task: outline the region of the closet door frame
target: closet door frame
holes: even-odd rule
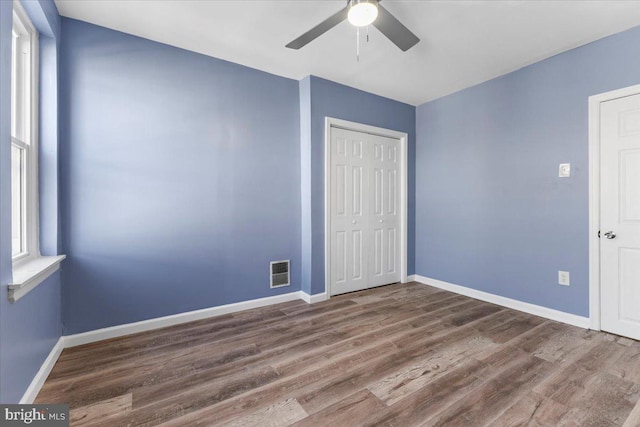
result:
[[[325,146],[325,192],[324,196],[325,208],[325,289],[326,297],[330,299],[331,293],[331,205],[331,166],[332,162],[331,155],[331,128],[338,128],[357,132],[366,133],[399,140],[400,150],[400,274],[402,283],[407,283],[408,229],[408,172],[407,168],[408,148],[408,133],[401,132],[334,118],[325,117],[325,136],[324,140]]]

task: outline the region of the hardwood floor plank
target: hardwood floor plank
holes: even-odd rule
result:
[[[608,372],[623,379],[631,381],[636,383],[640,383],[640,343],[634,341],[634,342],[629,345],[627,341],[623,341],[619,344],[629,348],[627,351],[622,352],[616,362],[610,365]]]
[[[386,413],[363,420],[362,426],[413,426],[420,425],[431,416],[458,401],[467,389],[472,388],[482,382],[480,378],[488,366],[473,359],[468,359],[449,372],[390,406]]]
[[[466,395],[455,404],[451,406],[434,418],[434,422],[428,422],[433,426],[470,425],[487,425],[512,405],[517,399],[523,395],[538,381],[545,376],[548,368],[549,362],[527,355],[523,361],[508,369],[504,369],[489,381]]]
[[[538,411],[541,407],[543,399],[534,393],[529,393],[529,394],[518,400],[502,414],[492,421],[492,426],[497,427],[511,427],[515,426],[540,425],[535,418]]]
[[[462,340],[449,347],[442,349],[427,357],[422,358],[408,368],[396,372],[372,384],[367,387],[371,392],[388,405],[392,405],[412,393],[422,388],[436,379],[446,374],[462,363],[463,359],[473,356],[476,352],[485,351],[489,348],[493,348],[497,346],[486,337],[474,337]]]
[[[555,398],[557,401],[564,402],[566,398],[571,398],[573,393],[577,390],[584,389],[585,385],[596,376],[600,369],[605,370],[609,365],[615,361],[616,353],[621,349],[613,347],[610,343],[602,341],[593,343],[588,347],[585,345],[580,353],[575,358],[564,364],[562,369],[557,371],[535,387],[533,390],[541,395]]]
[[[568,329],[559,334],[554,335],[553,337],[546,341],[544,345],[534,352],[534,356],[553,362],[559,362],[577,353],[584,351],[592,342],[592,337],[587,331],[583,331],[572,328],[566,328]]]
[[[136,407],[136,390],[133,394],[133,410],[112,421],[118,425],[131,425],[135,426],[160,424],[187,413],[221,402],[255,388],[274,381],[280,376],[272,369],[263,369],[255,371],[240,372],[227,378],[222,382],[216,382],[204,383],[197,387],[189,386],[188,391],[179,391],[175,389],[153,389],[158,399],[150,399],[150,392],[143,396],[153,403],[140,407]]]
[[[368,390],[362,390],[350,396],[349,396],[306,418],[293,424],[295,427],[315,427],[319,425],[336,426],[344,426],[353,425],[355,420],[360,420],[383,413],[387,412],[387,406]]]
[[[623,427],[635,427],[640,426],[640,400],[639,400],[625,421],[623,425]]]
[[[75,394],[73,399],[66,402],[73,406],[83,406],[144,386],[160,385],[161,388],[168,380],[181,378],[194,371],[199,372],[207,369],[220,368],[233,362],[244,361],[250,356],[260,355],[260,351],[254,345],[245,348],[231,349],[227,352],[206,357],[206,349],[185,349],[184,353],[172,355],[160,355],[150,360],[142,360],[132,366],[128,364],[117,369],[107,370],[101,370],[91,375],[81,377],[77,380],[55,381],[43,387],[38,397],[38,401],[58,401],[58,396],[68,394],[74,390],[86,390],[86,392]]]
[[[449,332],[445,335],[437,334],[413,340],[411,344],[407,344],[403,347],[401,352],[397,352],[377,358],[364,358],[360,361],[358,366],[349,367],[347,371],[333,382],[304,395],[298,395],[298,400],[308,413],[312,414],[352,393],[358,388],[365,387],[376,381],[376,377],[389,375],[398,369],[407,369],[418,361],[423,360],[449,348],[465,341],[471,341],[479,335],[469,323],[468,327],[460,327],[454,332]]]
[[[544,319],[526,314],[514,314],[511,310],[502,312],[497,315],[491,317],[491,322],[481,323],[475,327],[485,336],[495,343],[503,343],[507,342],[545,322]]]
[[[482,304],[478,307],[470,310],[467,310],[462,313],[449,316],[442,319],[443,323],[454,326],[461,326],[485,317],[499,312],[503,309],[501,307],[489,304]]]
[[[115,397],[86,406],[70,409],[70,424],[76,426],[86,426],[106,423],[111,417],[125,413],[132,409],[132,396],[130,392],[124,395]]]
[[[259,411],[253,413],[249,415],[243,416],[224,424],[229,427],[284,427],[289,426],[303,419],[307,418],[308,414],[304,410],[300,404],[294,399],[291,398],[277,403]]]
[[[598,372],[584,388],[578,389],[572,388],[574,393],[570,395],[557,393],[553,400],[566,399],[566,404],[572,409],[560,420],[559,425],[568,424],[587,426],[620,425],[628,418],[635,405],[640,397],[640,385],[623,380],[607,373]]]

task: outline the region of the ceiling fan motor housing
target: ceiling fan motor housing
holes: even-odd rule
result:
[[[370,25],[375,21],[378,15],[378,0],[348,0],[347,4],[348,10],[348,21],[353,25],[358,27]]]

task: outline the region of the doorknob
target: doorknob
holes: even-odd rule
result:
[[[355,224],[358,222],[355,220],[353,220],[352,223]]]
[[[383,223],[383,220],[379,220],[380,223]]]
[[[616,233],[613,231],[609,231],[605,233],[604,232],[604,236],[608,239],[615,239],[616,237]]]

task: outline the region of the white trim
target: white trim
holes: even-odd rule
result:
[[[311,295],[303,291],[300,291],[300,298],[304,301],[309,304],[312,304],[328,300],[328,295],[326,292],[317,294]]]
[[[335,127],[353,131],[367,133],[400,140],[401,160],[400,205],[401,209],[400,218],[400,246],[401,282],[405,283],[407,279],[408,237],[408,134],[406,133],[358,123],[334,118],[325,117],[325,135],[324,139],[325,151],[325,168],[324,197],[325,237],[324,241],[325,251],[325,294],[329,300],[331,294],[330,287],[331,281],[330,260],[330,247],[331,211],[330,201],[331,163],[330,148],[331,128]]]
[[[640,93],[640,84],[600,94],[589,97],[589,296],[590,318],[590,329],[601,330],[600,297],[601,288],[600,281],[600,240],[597,235],[600,230],[600,104],[604,102],[633,95]]]
[[[40,257],[34,258],[28,258],[13,266],[13,280],[8,286],[8,299],[12,304],[24,296],[60,268],[60,264],[66,257],[64,254],[59,256]]]
[[[407,282],[412,282],[417,281],[417,276],[418,275],[414,274],[407,277]],[[405,283],[404,281],[403,283]]]
[[[296,291],[290,293],[229,304],[171,315],[105,328],[72,335],[65,336],[65,348],[73,347],[94,342],[171,326],[208,318],[255,308],[301,299],[300,291]]]
[[[58,359],[60,355],[65,347],[65,337],[60,337],[41,366],[39,370],[34,377],[32,381],[19,402],[21,404],[32,404],[37,396]]]
[[[568,313],[533,304],[528,303],[505,297],[442,281],[425,277],[419,275],[415,275],[415,280],[421,283],[452,292],[469,297],[527,313],[552,320],[568,324],[589,330],[590,324],[589,318]]]

